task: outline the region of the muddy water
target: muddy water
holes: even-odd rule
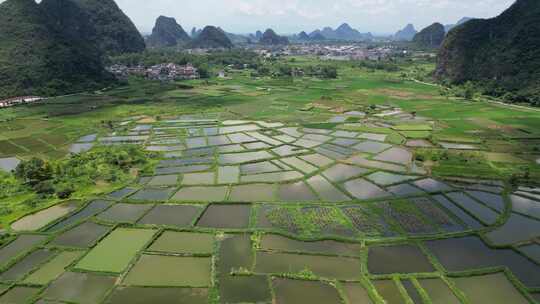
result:
[[[336,164],[338,165],[333,166],[325,171],[324,170],[323,175],[333,182],[340,182],[365,173],[369,171],[358,167],[341,164]]]
[[[330,279],[351,280],[359,279],[361,266],[360,265],[360,259],[345,258],[325,256],[318,256],[294,254],[258,252],[256,259],[257,261],[254,272],[267,274],[276,273],[297,273],[302,271],[308,269],[319,276]]]
[[[482,221],[487,224],[493,224],[497,220],[499,216],[496,212],[477,202],[473,200],[461,192],[449,193],[448,197],[463,208],[471,213]]]
[[[214,242],[214,235],[205,233],[178,232],[166,231],[152,244],[148,250],[152,251],[176,253],[188,253],[211,254],[213,250]]]
[[[315,191],[323,201],[328,202],[339,202],[350,201],[351,199],[332,184],[321,175],[317,175],[307,180],[307,182]]]
[[[247,228],[249,221],[251,209],[251,205],[210,205],[204,213],[197,224],[197,226],[205,227],[220,228]]]
[[[503,226],[493,231],[486,234],[486,236],[490,241],[499,246],[512,244],[530,240],[539,236],[540,236],[540,221],[529,218],[513,212],[510,217]]]
[[[66,272],[46,289],[44,293],[44,298],[73,302],[83,304],[89,304],[100,303],[103,298],[106,294],[113,286],[116,278],[114,277],[84,273],[80,273]]]
[[[41,285],[45,285],[49,283],[58,277],[64,272],[66,267],[70,265],[84,253],[83,251],[66,251],[60,253],[51,260],[46,263],[24,280],[24,283]]]
[[[502,304],[510,303],[515,304],[525,304],[529,303],[524,297],[510,282],[503,273],[481,276],[457,278],[453,279],[459,289],[464,292],[470,303],[479,303]]]
[[[429,272],[436,271],[422,252],[419,247],[411,245],[399,245],[397,246],[378,246],[370,247],[368,253],[368,269],[370,273],[375,274],[406,273]]]
[[[16,257],[25,253],[42,242],[44,242],[47,236],[41,235],[19,235],[17,239],[6,245],[0,249],[0,267],[5,266],[8,262]]]
[[[172,197],[171,201],[197,202],[220,202],[225,200],[227,195],[228,187],[224,186],[216,187],[202,186],[200,187],[183,187]]]
[[[35,251],[16,263],[7,270],[0,275],[0,280],[4,281],[19,280],[27,274],[38,266],[46,261],[54,255],[51,251],[41,249],[36,251]]]
[[[142,190],[131,196],[129,199],[147,201],[167,201],[173,192],[174,190],[173,188],[161,189],[152,189],[146,188]]]
[[[310,242],[299,241],[276,235],[264,235],[261,241],[261,248],[266,249],[277,250],[287,252],[296,252],[317,253],[329,255],[354,256],[359,256],[361,251],[361,245],[359,244],[343,243],[330,240]]]
[[[109,201],[97,200],[90,203],[78,212],[67,218],[59,222],[48,229],[47,228],[47,232],[55,232],[64,229],[64,228],[84,219],[86,219],[104,210],[109,207],[113,203]]]
[[[356,198],[366,200],[387,197],[391,196],[391,194],[385,191],[381,188],[363,179],[357,179],[345,183],[344,186],[347,191]]]
[[[276,299],[275,304],[301,303],[320,304],[341,303],[341,300],[337,290],[328,284],[320,282],[306,281],[282,279],[273,279],[273,285]]]
[[[143,216],[147,211],[151,209],[155,205],[147,204],[130,204],[120,203],[113,206],[98,216],[100,220],[111,222],[133,223]]]
[[[90,222],[86,222],[76,227],[61,234],[52,241],[50,245],[63,246],[85,248],[91,247],[93,244],[110,230],[110,227],[97,224]]]
[[[268,202],[275,201],[274,195],[275,189],[275,185],[265,184],[251,184],[249,185],[233,186],[231,190],[229,201],[236,202]]]
[[[289,201],[293,202],[310,201],[317,201],[318,198],[313,191],[309,188],[305,182],[299,182],[294,184],[280,185],[278,187],[278,197],[280,201]]]
[[[40,289],[33,287],[25,287],[19,286],[21,287],[15,287],[10,290],[1,296],[0,297],[0,303],[4,303],[8,304],[13,303],[26,303],[38,293]]]
[[[192,225],[192,223],[198,215],[202,210],[202,208],[198,206],[186,205],[158,205],[141,218],[138,222],[138,224],[155,225],[162,225],[182,227],[187,227]]]
[[[218,265],[218,270],[221,275],[229,274],[234,269],[244,268],[245,269],[250,269],[253,262],[252,247],[250,235],[246,234],[239,234],[237,235],[229,235],[220,243],[220,257]]]
[[[401,294],[397,286],[393,280],[376,280],[372,282],[380,296],[385,300],[387,304],[406,304],[405,300]]]
[[[367,180],[368,179],[374,182],[379,185],[386,186],[399,183],[407,181],[418,178],[416,176],[412,176],[395,174],[380,171],[375,173],[374,173],[367,176]]]
[[[29,231],[38,230],[44,227],[49,223],[62,217],[77,209],[79,202],[75,201],[70,201],[49,208],[30,215],[24,217],[18,220],[11,225],[12,229],[16,231]]]
[[[220,297],[223,303],[270,303],[272,299],[269,286],[268,278],[265,276],[238,276],[222,275],[220,279]]]
[[[211,266],[212,262],[210,257],[187,257],[169,256],[147,255],[142,255],[128,273],[123,282],[125,285],[140,286],[181,286],[206,287],[210,285],[211,281]],[[171,271],[171,269],[181,269],[181,271]]]
[[[265,151],[259,151],[257,152],[248,152],[228,154],[221,154],[218,160],[220,164],[227,165],[238,164],[256,161],[270,159],[274,157],[271,154]]]
[[[461,271],[474,270],[491,267],[502,266],[507,266],[517,278],[528,287],[540,287],[540,267],[536,264],[520,254],[510,249],[492,249],[485,245],[479,237],[464,237],[442,240],[430,241],[426,242],[426,246],[430,249],[444,267],[449,271]]]
[[[433,304],[459,304],[460,302],[445,282],[441,279],[420,279],[418,280],[423,289],[425,290],[432,301]]]
[[[104,303],[111,304],[136,304],[159,303],[179,303],[200,304],[204,304],[208,302],[208,290],[204,288],[159,288],[137,287],[119,287],[113,291],[113,292],[109,299]]]
[[[349,301],[349,303],[356,303],[369,304],[374,303],[370,298],[366,289],[359,283],[342,283],[343,289],[346,296]]]

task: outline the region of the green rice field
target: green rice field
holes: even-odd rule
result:
[[[23,204],[35,194],[23,191],[0,199],[0,206],[14,211],[0,214],[0,303],[268,303],[358,304],[367,303],[478,304],[539,303],[540,278],[540,111],[491,103],[485,100],[471,101],[441,97],[436,87],[401,79],[396,73],[366,71],[347,63],[339,63],[340,77],[336,80],[296,79],[286,80],[249,78],[245,73],[233,72],[227,80],[188,81],[195,89],[178,89],[175,84],[163,84],[133,79],[129,86],[93,94],[64,97],[40,106],[23,106],[0,110],[0,119],[13,127],[0,134],[0,157],[24,160],[36,156],[51,160],[66,157],[74,144],[78,153],[110,145],[139,147],[149,161],[149,169],[132,172],[132,179],[106,185],[96,182],[96,190],[76,193],[74,199],[50,199],[39,205]],[[129,104],[129,100],[148,96],[145,91],[153,96],[148,102]]]

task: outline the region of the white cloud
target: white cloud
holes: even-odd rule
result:
[[[394,32],[408,23],[413,23],[418,28],[422,28],[434,22],[440,22],[444,24],[453,23],[465,16],[486,18],[496,16],[516,0],[347,0],[185,0],[116,0],[118,4],[143,32],[150,32],[157,16],[162,15],[174,17],[188,30],[193,26],[201,27],[208,24],[217,25],[229,31],[243,33],[271,27],[282,33],[298,32],[302,30],[308,31],[326,26],[338,27],[343,21],[364,32],[389,33]]]

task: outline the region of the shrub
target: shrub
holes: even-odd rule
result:
[[[56,187],[56,194],[58,198],[63,199],[69,198],[75,191],[74,186],[70,184],[61,184]]]
[[[47,180],[39,183],[34,186],[34,190],[39,194],[46,195],[51,195],[55,193],[55,190],[53,182],[51,180]]]

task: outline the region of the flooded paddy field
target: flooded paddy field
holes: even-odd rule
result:
[[[79,143],[99,145],[120,142],[142,145],[152,151],[155,166],[132,182],[98,196],[79,201],[67,201],[21,217],[10,224],[8,235],[0,242],[0,303],[187,303],[312,303],[316,304],[391,303],[474,304],[479,303],[531,303],[540,290],[540,189],[533,187],[515,189],[501,182],[476,181],[469,183],[429,175],[415,157],[415,149],[437,145],[411,140],[398,144],[388,135],[348,129],[338,122],[333,130],[278,123],[212,119],[201,124],[194,119],[174,119],[129,127],[133,135],[95,136]],[[450,149],[467,147],[446,145]]]

